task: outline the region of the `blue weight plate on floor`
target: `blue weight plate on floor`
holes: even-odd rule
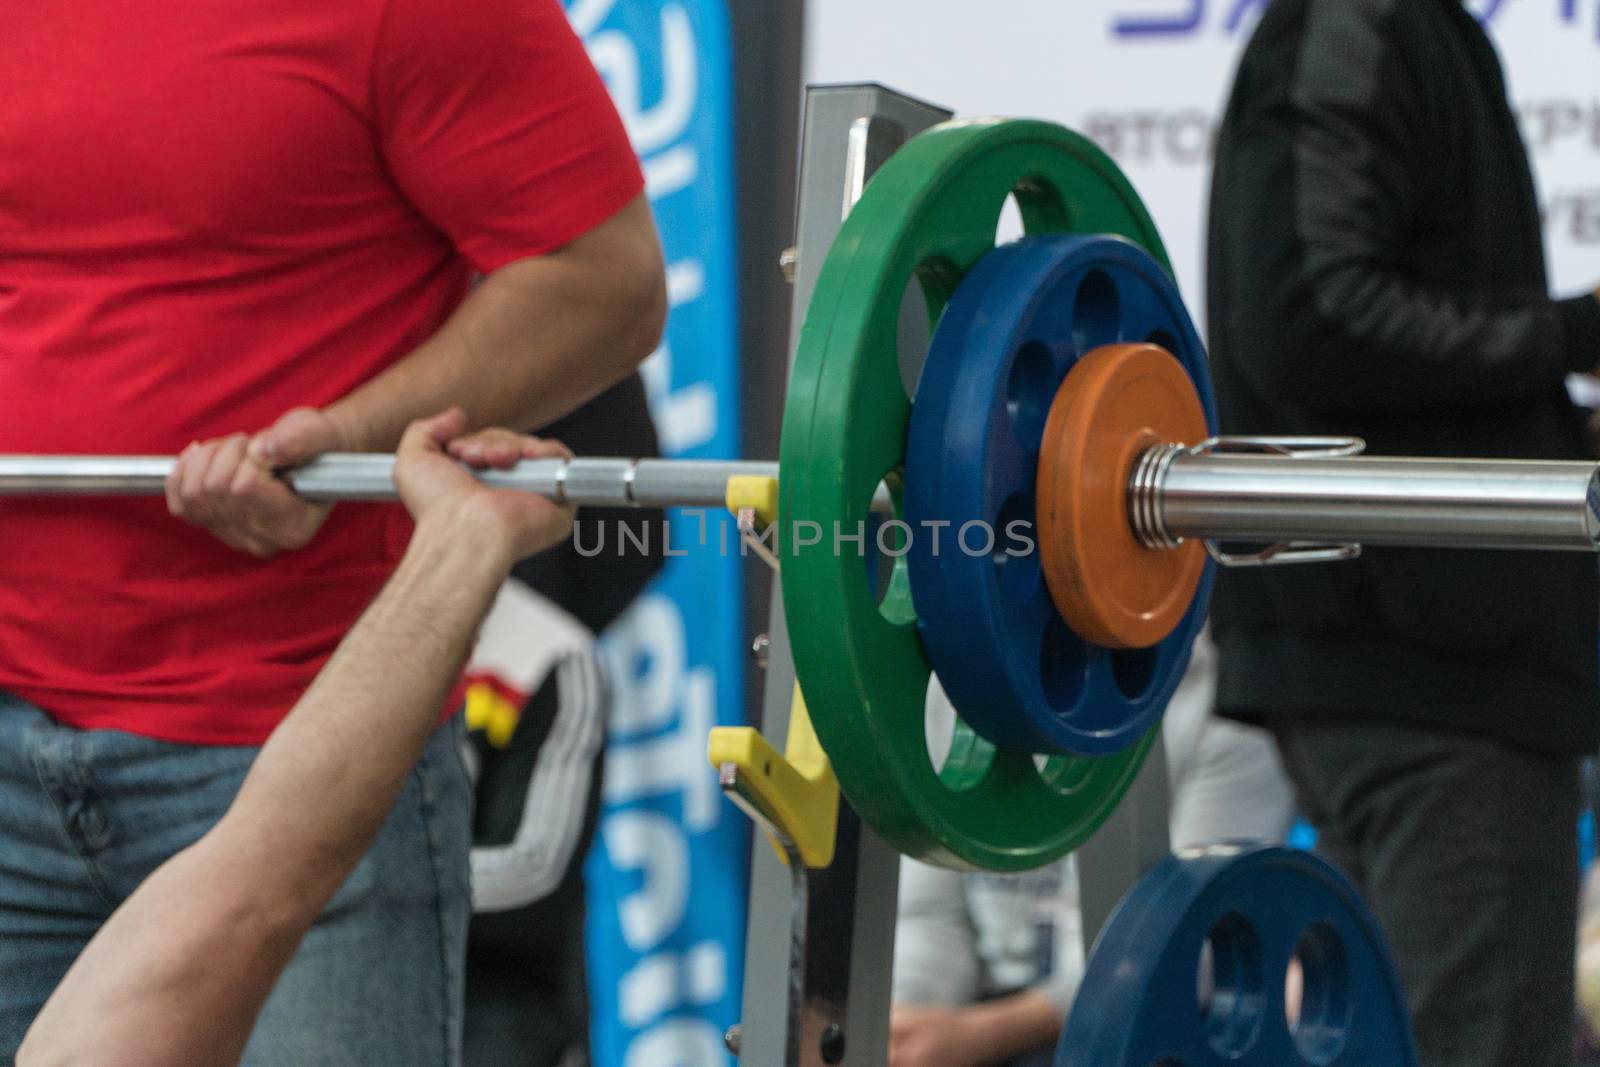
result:
[[[1034,538],[1038,457],[1050,405],[1073,362],[1097,346],[1124,341],[1151,341],[1174,353],[1194,381],[1213,433],[1216,419],[1205,353],[1172,279],[1149,254],[1121,238],[1052,236],[1026,239],[996,248],[965,277],[939,321],[918,383],[906,447],[904,518],[913,531],[907,563],[922,644],[946,692],[968,726],[998,746],[1035,753],[1102,756],[1130,746],[1158,721],[1188,662],[1190,649],[1206,618],[1213,568],[1209,561],[1188,611],[1173,632],[1151,648],[1113,651],[1084,642],[1062,621],[1048,592]],[[986,527],[994,531],[994,551],[984,551]],[[1007,535],[1012,530],[1026,532],[1027,542]]]
[[[1417,1061],[1403,995],[1376,921],[1343,875],[1310,853],[1270,845],[1220,845],[1170,856],[1141,880],[1119,906],[1097,942],[1059,1044],[1054,1067],[1415,1067]],[[1286,1013],[1286,975],[1294,958],[1301,963],[1299,1012],[1292,1027]]]

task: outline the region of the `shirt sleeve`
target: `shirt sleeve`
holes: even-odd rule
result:
[[[1063,1019],[1071,1009],[1082,982],[1086,967],[1076,857],[1071,853],[1060,861],[1061,878],[1059,891],[1051,902],[1053,917],[1053,956],[1051,972],[1032,988],[1045,995],[1054,1005]]]
[[[607,220],[641,192],[643,181],[638,161],[604,85],[556,0],[391,0],[377,33],[372,68],[372,108],[382,155],[392,179],[417,210],[442,231],[477,270],[487,272],[512,261],[554,251]]]
[[[982,966],[961,872],[935,868],[904,856],[901,861],[891,997],[895,1003],[924,1004],[964,1004],[976,1000],[982,992]]]

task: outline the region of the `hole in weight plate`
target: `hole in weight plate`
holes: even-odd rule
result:
[[[1022,213],[1015,192],[1008,194],[1002,204],[997,221],[995,239],[996,246],[1015,241],[1024,236],[1024,225]]]
[[[925,700],[924,717],[925,740],[931,765],[944,786],[955,792],[969,791],[980,784],[992,765],[995,752],[994,746],[980,737],[964,722],[946,696],[935,675],[930,674]]]
[[[1073,336],[1080,357],[1093,348],[1118,341],[1121,312],[1119,296],[1115,284],[1107,273],[1097,269],[1088,271],[1079,284],[1074,303]]]
[[[1337,931],[1325,922],[1319,922],[1308,928],[1299,939],[1285,978],[1285,1018],[1299,1053],[1314,1065],[1327,1065],[1335,1061],[1344,1048],[1351,1021],[1350,976],[1347,953]]]
[[[948,301],[959,281],[960,273],[944,260],[933,259],[919,265],[908,280],[902,292],[897,321],[897,362],[902,385],[908,398],[915,399],[921,372],[934,331]]]
[[[916,618],[905,557],[911,546],[912,530],[901,518],[902,476],[898,469],[886,474],[877,484],[873,497],[886,493],[894,502],[893,516],[871,511],[869,500],[868,517],[860,530],[840,530],[836,542],[826,547],[844,553],[855,551],[862,558],[869,590],[880,613],[887,621],[899,625],[913,623]],[[824,539],[834,537],[834,531],[822,531]]]
[[[1057,390],[1058,382],[1049,347],[1038,341],[1028,341],[1019,348],[1012,359],[1007,381],[1006,408],[1013,432],[1023,448],[1031,454],[1036,454],[1040,449],[1045,426]]]
[[[1042,584],[1042,572],[1037,550],[1035,505],[1033,495],[1025,491],[1017,491],[1009,495],[1001,506],[994,525],[995,542],[992,558],[1002,595],[1013,603],[1021,603],[1036,595]]]
[[[941,773],[946,765],[952,748],[957,719],[955,710],[946,697],[936,675],[930,674],[925,699],[924,717],[925,737],[930,763],[936,773]]]
[[[1213,926],[1204,943],[1196,963],[1196,991],[1198,1008],[1210,1045],[1220,1055],[1229,1059],[1242,1057],[1258,1039],[1262,1025],[1265,1002],[1261,943],[1253,925],[1241,914],[1229,911]]]
[[[908,397],[914,399],[920,374],[932,336],[928,306],[920,281],[914,274],[908,281],[902,294],[897,330],[898,365],[902,384]]]
[[[1160,654],[1159,646],[1139,649],[1117,650],[1111,651],[1111,664],[1113,676],[1118,689],[1130,702],[1137,702],[1147,694],[1156,675]]]
[[[1146,339],[1147,343],[1153,344],[1164,349],[1175,356],[1181,358],[1175,337],[1168,331],[1163,329],[1159,329],[1152,332]]]
[[[1035,754],[1033,760],[1042,780],[1053,791],[1062,795],[1072,795],[1084,786],[1095,766],[1095,759],[1075,756],[1059,756]]]
[[[1073,707],[1078,703],[1084,687],[1088,660],[1087,645],[1071,631],[1059,616],[1052,615],[1046,624],[1040,650],[1040,673],[1046,697],[1054,708],[1064,711]]]
[[[1007,202],[1016,204],[1019,210],[1022,228],[1031,234],[1062,232],[1072,229],[1072,217],[1056,187],[1049,181],[1041,177],[1030,177],[1019,181],[1013,188]],[[1004,212],[1000,226],[1004,226]]]

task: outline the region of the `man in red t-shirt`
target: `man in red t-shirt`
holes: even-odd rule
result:
[[[0,452],[182,453],[164,507],[160,501],[13,500],[0,509],[0,1062],[98,925],[159,863],[199,838],[226,809],[257,750],[394,567],[410,530],[404,510],[392,505],[309,506],[270,474],[330,450],[391,450],[411,418],[457,403],[473,424],[544,425],[631,371],[657,341],[664,305],[661,263],[638,169],[619,120],[556,0],[263,0],[249,5],[132,0],[112,5],[43,0],[9,11],[0,47]],[[467,792],[452,725],[435,736],[373,849],[344,884],[269,1000],[245,1058],[248,1064],[441,1064],[459,1041],[461,952],[467,915]]]

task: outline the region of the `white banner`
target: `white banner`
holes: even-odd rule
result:
[[[1266,0],[809,0],[806,76],[812,82],[877,81],[965,114],[1051,118],[1091,136],[1123,166],[1160,226],[1191,313],[1204,320],[1203,253],[1212,136],[1226,98],[1237,57]],[[1478,0],[1468,6],[1487,22],[1501,50],[1541,188],[1554,286],[1561,296],[1600,285],[1600,4],[1593,0]]]

